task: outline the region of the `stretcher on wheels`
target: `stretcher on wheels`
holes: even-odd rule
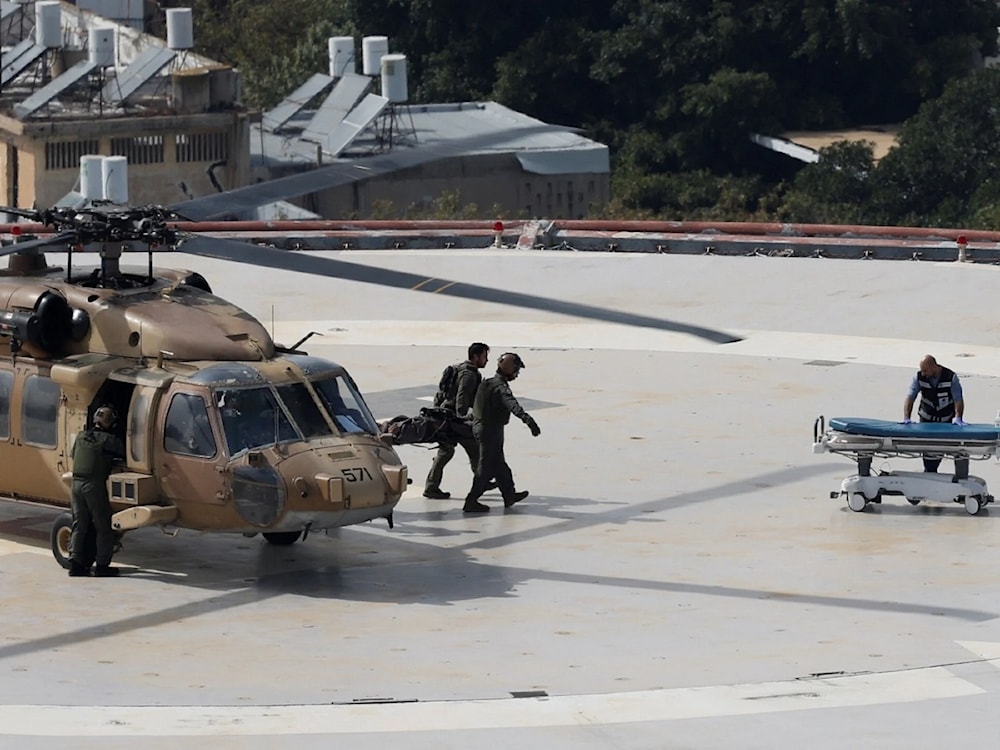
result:
[[[988,459],[996,455],[1000,446],[1000,427],[985,424],[919,423],[900,423],[873,419],[846,417],[831,418],[828,423],[821,415],[814,423],[813,453],[833,453],[850,457],[857,463],[857,473],[844,479],[839,491],[830,492],[831,498],[846,498],[849,508],[856,512],[864,511],[870,503],[881,503],[884,496],[903,496],[912,506],[924,501],[962,503],[967,513],[975,515],[994,500],[982,478],[968,474],[970,461]],[[872,469],[875,458],[902,458],[943,459],[954,461],[954,473],[914,472]]]

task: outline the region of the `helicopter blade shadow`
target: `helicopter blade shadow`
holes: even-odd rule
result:
[[[733,343],[742,340],[725,332],[653,317],[489,287],[423,276],[412,273],[373,267],[361,264],[282,250],[216,237],[195,236],[178,244],[178,251],[205,257],[383,286],[507,305],[630,326],[649,328],[692,335],[718,344]]]
[[[0,660],[22,656],[31,653],[50,650],[74,644],[122,635],[209,613],[213,613],[258,602],[264,599],[280,595],[281,591],[261,592],[254,586],[233,591],[208,599],[185,604],[65,632],[58,634],[7,645],[0,645]]]

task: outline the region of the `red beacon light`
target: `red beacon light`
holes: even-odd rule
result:
[[[958,255],[958,262],[964,262],[967,260],[967,256],[966,252],[967,248],[967,239],[965,235],[960,235],[957,237]]]
[[[493,223],[494,241],[494,247],[502,247],[502,234],[504,230],[504,225],[502,221],[497,221]]]
[[[23,233],[23,228],[19,225],[14,224],[11,228],[10,232],[12,236],[17,237],[21,236]]]

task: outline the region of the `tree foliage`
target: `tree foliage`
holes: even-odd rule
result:
[[[170,0],[194,7],[199,50],[243,69],[250,103],[268,107],[314,72],[325,70],[327,36],[389,36],[391,51],[407,54],[410,98],[415,103],[492,99],[544,121],[580,126],[612,148],[615,193],[622,210],[684,219],[682,212],[779,212],[784,216],[843,221],[856,220],[946,222],[995,220],[999,189],[988,171],[995,166],[997,143],[990,102],[998,100],[988,75],[968,75],[979,61],[996,53],[1000,6],[995,0],[758,0],[613,0],[610,6],[564,0],[510,0],[497,8],[452,0]],[[823,160],[791,180],[748,139],[751,132],[775,135],[790,129],[835,128],[906,121],[899,147],[876,167],[863,146],[840,146],[823,153]]]

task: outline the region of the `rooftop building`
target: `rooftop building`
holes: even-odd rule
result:
[[[83,156],[124,157],[128,162],[127,199],[132,204],[171,204],[257,183],[340,165],[353,176],[332,188],[319,179],[294,197],[297,205],[282,202],[280,189],[271,189],[270,204],[247,216],[245,207],[230,215],[246,218],[279,216],[396,217],[425,213],[443,198],[461,210],[520,218],[581,218],[610,199],[608,148],[566,128],[551,126],[492,102],[413,105],[408,100],[405,55],[389,54],[387,37],[362,38],[360,71],[353,37],[331,38],[329,71],[313,75],[275,107],[259,115],[246,112],[241,102],[240,76],[236,70],[194,53],[191,10],[182,8],[166,10],[167,40],[141,32],[154,7],[136,0],[81,0],[75,5],[54,0],[0,2],[0,44],[3,50],[0,96],[0,205],[45,207],[80,199]]]

